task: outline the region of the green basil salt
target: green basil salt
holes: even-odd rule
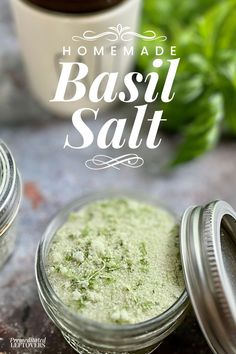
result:
[[[86,317],[100,322],[124,324],[129,323],[137,323],[154,317],[168,309],[180,296],[184,289],[184,285],[179,252],[178,229],[176,222],[172,215],[163,209],[127,198],[115,198],[93,202],[77,212],[70,215],[68,220],[58,231],[54,237],[49,251],[47,271],[50,283],[61,300],[72,310]]]

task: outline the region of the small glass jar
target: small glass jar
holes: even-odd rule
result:
[[[22,192],[20,176],[18,171],[13,157],[11,153],[5,144],[0,140],[0,267],[2,266],[11,254],[14,248],[16,236],[15,223],[15,219],[18,213]]]
[[[48,227],[38,247],[36,258],[36,277],[40,300],[46,312],[53,322],[61,331],[66,340],[78,353],[149,353],[159,346],[163,339],[169,335],[182,321],[188,308],[189,302],[187,293],[185,290],[177,301],[167,311],[156,317],[146,321],[130,325],[120,325],[99,323],[81,316],[73,312],[65,306],[55,293],[51,286],[46,273],[47,259],[52,239],[59,228],[67,221],[68,217],[71,212],[80,210],[85,205],[93,201],[118,196],[130,194],[130,193],[107,192],[100,194],[94,194],[77,200],[67,206],[61,211],[57,215]],[[130,197],[140,198],[132,195]]]

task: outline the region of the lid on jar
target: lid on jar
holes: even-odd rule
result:
[[[19,207],[21,196],[21,183],[18,171],[13,157],[10,151],[4,143],[0,139],[0,238],[8,228],[9,228],[17,213]]]
[[[31,0],[29,1],[37,6],[50,10],[58,12],[71,13],[88,13],[100,11],[105,10],[125,1],[123,0],[86,0],[88,1],[80,0]]]
[[[197,318],[203,333],[207,341],[214,353],[223,354],[236,354],[236,213],[230,205],[222,201],[217,201],[211,203],[204,207],[192,207],[187,210],[182,218],[181,229],[181,254],[186,286]]]

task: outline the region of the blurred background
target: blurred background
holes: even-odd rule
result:
[[[152,29],[160,35],[168,35],[168,45],[176,45],[178,57],[181,57],[181,64],[177,73],[174,89],[176,93],[174,100],[163,108],[168,120],[159,134],[162,139],[161,147],[153,151],[142,149],[138,150],[144,159],[144,166],[138,169],[121,167],[119,171],[112,169],[97,171],[88,170],[83,162],[98,153],[95,143],[85,150],[77,151],[63,149],[65,137],[68,132],[73,135],[71,120],[58,119],[55,115],[42,108],[29,90],[10,6],[8,0],[2,0],[0,4],[0,139],[4,140],[11,149],[22,176],[24,187],[24,196],[19,218],[17,247],[14,254],[0,272],[0,337],[6,340],[0,341],[0,350],[5,351],[7,344],[6,338],[47,337],[46,349],[38,352],[49,353],[73,353],[54,326],[45,315],[38,299],[34,275],[34,258],[37,244],[48,223],[57,210],[75,197],[94,190],[116,187],[122,189],[139,189],[161,200],[180,216],[189,205],[202,204],[215,199],[224,199],[236,207],[236,189],[235,185],[236,165],[236,44],[235,40],[236,28],[236,2],[224,0],[187,1],[163,0],[144,0],[139,32]],[[199,329],[191,311],[184,324],[161,345],[156,354],[206,354],[211,353]],[[132,123],[134,111],[132,106],[118,105],[102,115],[103,120],[113,117],[119,118],[128,117]],[[154,55],[138,58],[135,64],[141,72],[150,72]],[[101,126],[101,122],[95,121],[90,125],[95,135]],[[110,147],[106,154],[113,156],[114,152]],[[18,353],[13,348],[10,353]],[[153,51],[150,41],[150,54]],[[141,40],[138,45],[143,46]],[[124,153],[131,152],[126,149]]]
[[[177,46],[177,56],[182,59],[174,86],[176,93],[175,102],[166,106],[168,122],[165,126],[172,133],[180,132],[182,140],[172,164],[178,164],[198,157],[215,147],[220,138],[236,138],[236,45],[234,39],[236,31],[236,2],[229,0],[183,1],[147,0],[144,3],[144,11],[142,23],[143,30],[151,28],[168,36],[169,41]],[[143,56],[138,63],[143,71],[149,70],[152,58]]]

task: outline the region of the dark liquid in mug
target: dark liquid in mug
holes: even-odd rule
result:
[[[26,0],[40,7],[53,11],[68,13],[87,13],[100,11],[111,8],[112,7],[124,1],[125,0]]]

